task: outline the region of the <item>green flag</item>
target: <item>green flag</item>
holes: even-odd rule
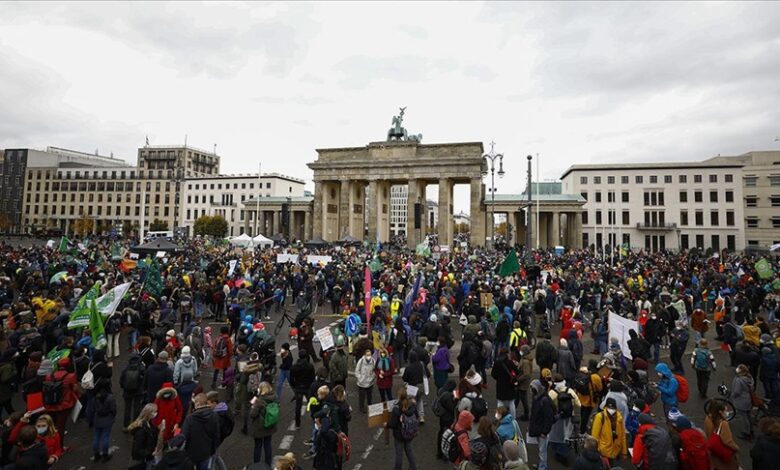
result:
[[[118,261],[122,259],[124,253],[124,249],[120,244],[116,243],[112,246],[111,251],[111,256],[113,261]]]
[[[777,291],[780,291],[780,277],[775,279],[772,285],[772,288]]]
[[[80,298],[74,310],[71,312],[67,326],[70,329],[89,326],[89,317],[90,313],[89,306],[89,302],[98,298],[100,291],[100,282],[96,282],[90,290]]]
[[[369,265],[371,272],[374,273],[382,270],[383,268],[383,264],[379,257],[375,256]]]
[[[69,239],[65,236],[63,235],[59,244],[58,249],[59,252],[64,253],[70,251],[70,247],[71,243]]]
[[[104,349],[107,345],[102,317],[99,313],[95,299],[91,299],[89,311],[89,327],[93,344],[96,349]]]
[[[499,276],[504,277],[509,276],[520,271],[519,263],[514,249],[512,249],[501,265],[499,271]]]
[[[142,292],[146,292],[154,297],[159,298],[162,292],[163,287],[162,282],[159,265],[156,258],[152,260],[152,262],[147,271]]]
[[[417,245],[415,250],[417,255],[420,256],[430,256],[431,252],[430,248],[428,244],[423,242]]]
[[[773,274],[773,270],[771,264],[764,258],[762,258],[756,262],[754,266],[758,274],[761,279],[767,279],[771,278]]]

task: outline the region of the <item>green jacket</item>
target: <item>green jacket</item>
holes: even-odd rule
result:
[[[331,383],[336,382],[341,382],[346,381],[348,374],[348,358],[344,350],[335,352],[332,356],[329,363],[330,373],[329,378]]]
[[[267,429],[264,424],[266,408],[267,405],[272,402],[276,402],[274,393],[270,393],[265,395],[258,397],[251,409],[250,413],[251,427],[251,434],[253,438],[261,438],[273,435],[277,429],[277,424]]]

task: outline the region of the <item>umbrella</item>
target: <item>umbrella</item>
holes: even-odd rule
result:
[[[53,284],[62,281],[67,281],[68,276],[68,272],[66,271],[61,271],[56,273],[52,276],[50,280],[50,284]]]

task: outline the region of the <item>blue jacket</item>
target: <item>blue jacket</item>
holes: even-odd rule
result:
[[[513,423],[513,418],[511,414],[508,414],[499,421],[497,429],[497,433],[501,442],[502,443],[508,440],[514,439],[515,435],[515,429]]]
[[[663,404],[671,406],[677,406],[678,402],[676,395],[679,385],[678,381],[674,377],[668,366],[664,363],[658,363],[655,367],[656,372],[661,374],[662,376],[658,383],[658,389],[661,394],[661,399]]]

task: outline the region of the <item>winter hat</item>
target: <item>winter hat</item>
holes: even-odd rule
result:
[[[526,345],[521,346],[520,351],[523,356],[525,356],[529,355],[531,351],[530,347],[526,344]]]
[[[191,351],[189,346],[184,346],[181,351],[181,356],[182,358],[186,358],[191,357]]]
[[[541,370],[541,377],[544,378],[548,379],[552,378],[552,373],[550,369],[546,368],[545,368]]]
[[[43,358],[43,354],[39,351],[35,351],[29,355],[29,360],[32,362],[41,362]]]
[[[512,461],[512,462],[520,460],[520,450],[518,445],[514,440],[508,439],[510,440],[505,441],[503,445],[503,451],[508,461]]]
[[[166,332],[166,337],[171,338],[173,338],[175,335],[175,331],[172,329],[171,329]]]
[[[607,408],[617,408],[616,400],[614,398],[610,397],[606,399],[605,406]]]
[[[682,415],[680,415],[677,419],[675,423],[675,427],[679,430],[689,429],[693,426],[692,425],[691,421],[686,416]]]
[[[37,376],[44,376],[52,374],[54,370],[54,366],[51,360],[45,358],[41,363],[37,371]]]
[[[435,314],[431,314],[429,318],[429,321],[432,322],[436,322],[437,320],[437,316]]]
[[[479,385],[482,381],[481,375],[477,373],[472,370],[470,370],[467,374],[466,379],[470,385],[476,386]]]
[[[676,421],[682,414],[676,407],[672,407],[669,411],[667,416],[668,420],[672,423],[676,423]]]
[[[562,338],[560,340],[560,346],[566,348],[568,347],[568,343],[566,339]]]
[[[638,417],[638,421],[640,425],[649,424],[655,424],[653,418],[649,415],[645,413],[641,413]]]

